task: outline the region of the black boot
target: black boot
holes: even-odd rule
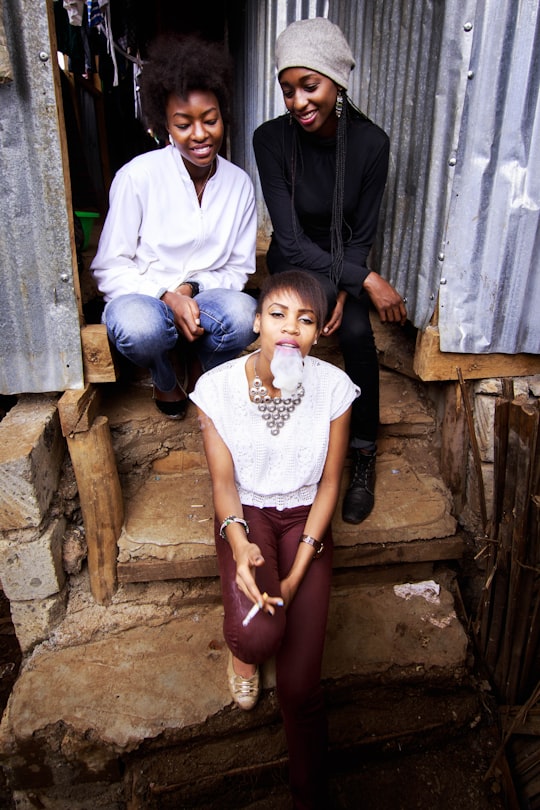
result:
[[[354,524],[362,522],[372,511],[374,504],[374,492],[376,476],[376,452],[367,454],[357,449],[353,449],[353,461],[351,481],[342,503],[342,517],[343,521]]]

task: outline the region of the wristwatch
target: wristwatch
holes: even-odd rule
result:
[[[303,542],[313,547],[315,554],[314,556],[316,557],[320,556],[324,548],[324,543],[308,535],[304,534],[301,537],[300,542]]]
[[[200,286],[199,283],[195,281],[191,281],[188,280],[181,283],[187,285],[191,286],[192,294],[192,298],[199,294],[200,290]]]

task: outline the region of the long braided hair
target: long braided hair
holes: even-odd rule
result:
[[[330,232],[331,240],[331,263],[330,278],[337,290],[343,269],[344,250],[343,229],[345,224],[344,219],[344,199],[345,169],[347,150],[347,139],[348,121],[352,111],[366,117],[349,100],[345,90],[339,89],[343,99],[343,104],[341,114],[338,118],[336,137],[336,171],[334,184]],[[291,216],[295,238],[298,234],[297,219],[295,208],[295,186],[298,168],[298,161],[302,159],[301,149],[299,149],[297,124],[290,118],[291,125],[293,125],[290,168],[291,176]]]

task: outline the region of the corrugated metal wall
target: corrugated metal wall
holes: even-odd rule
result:
[[[13,81],[0,86],[0,171],[1,183],[0,208],[0,394],[56,391],[82,386],[83,379],[78,311],[73,282],[72,260],[52,66],[56,54],[51,52],[45,0],[11,0],[2,4],[7,44],[13,71]]]
[[[237,156],[256,180],[256,169],[250,147],[252,130],[261,122],[285,109],[274,74],[273,49],[276,36],[291,20],[326,15],[343,28],[357,59],[349,95],[373,120],[388,132],[392,145],[390,169],[378,240],[373,252],[373,265],[407,297],[410,318],[417,327],[425,329],[440,299],[439,322],[442,350],[460,352],[540,352],[540,284],[538,243],[540,150],[538,124],[540,8],[537,0],[381,0],[310,2],[267,1],[247,4],[247,47],[245,80],[245,153]],[[259,218],[268,233],[271,228],[258,188]]]
[[[540,352],[540,277],[539,268],[540,150],[539,130],[540,42],[540,9],[537,0],[252,0],[246,4],[244,54],[239,74],[242,115],[233,158],[246,167],[257,184],[261,226],[269,230],[251,146],[251,134],[258,124],[285,109],[275,77],[273,55],[276,36],[291,20],[325,15],[342,26],[358,59],[350,87],[352,98],[391,136],[392,160],[373,265],[407,296],[411,320],[421,329],[427,325],[440,299],[439,320],[442,350],[462,352]],[[12,0],[1,5],[14,81],[0,86],[0,174],[2,181],[0,200],[0,394],[61,390],[83,385],[78,317],[51,59],[46,0]]]

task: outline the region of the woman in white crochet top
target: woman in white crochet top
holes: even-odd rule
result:
[[[326,321],[326,298],[318,281],[307,274],[293,270],[269,277],[262,288],[253,330],[260,334],[260,349],[209,371],[201,377],[191,397],[196,402],[213,488],[216,542],[225,612],[224,633],[229,649],[228,678],[232,696],[242,709],[252,709],[260,692],[259,665],[275,655],[277,692],[287,736],[291,790],[295,808],[326,807],[324,796],[327,731],[320,677],[332,573],[331,521],[336,508],[348,439],[351,405],[360,392],[345,373],[332,364],[307,356]]]

